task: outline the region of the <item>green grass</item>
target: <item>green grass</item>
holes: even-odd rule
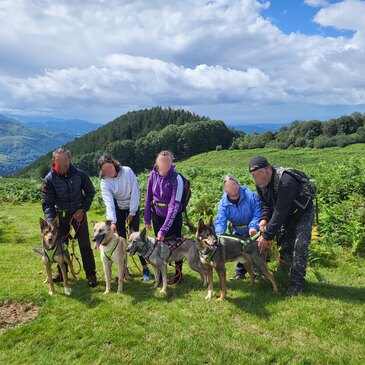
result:
[[[206,291],[198,288],[199,283],[198,274],[191,272],[184,264],[184,281],[178,288],[168,287],[168,294],[164,296],[149,288],[152,284],[135,281],[125,283],[123,296],[116,295],[116,283],[112,287],[113,292],[107,296],[103,295],[104,285],[99,253],[95,253],[100,282],[99,286],[93,289],[88,288],[83,272],[79,281],[71,283],[73,291],[71,297],[65,297],[61,286],[56,285],[56,293],[52,298],[47,294],[48,288],[42,283],[45,277],[44,269],[39,256],[32,252],[32,248],[41,246],[38,219],[42,216],[40,204],[32,203],[2,206],[0,214],[0,304],[13,301],[34,302],[42,307],[36,319],[28,324],[7,330],[0,334],[0,364],[56,364],[61,363],[84,364],[265,364],[316,364],[335,363],[358,364],[365,362],[365,347],[364,318],[365,290],[364,286],[365,268],[364,261],[339,248],[334,249],[334,262],[327,267],[319,266],[309,268],[304,296],[286,299],[283,295],[287,282],[285,277],[278,277],[280,294],[272,295],[270,283],[263,281],[253,287],[249,287],[247,280],[238,283],[229,281],[227,300],[222,303],[205,300]],[[91,211],[88,219],[101,219],[95,211]],[[233,262],[227,266],[228,276],[234,272],[234,266]],[[219,294],[217,279],[215,285],[215,294]]]

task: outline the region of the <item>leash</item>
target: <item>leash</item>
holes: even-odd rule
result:
[[[126,234],[126,238],[127,242],[130,236],[130,227],[128,222],[126,218],[125,224]],[[143,277],[143,272],[139,266],[138,265],[134,257],[135,256],[132,256],[132,260],[135,266],[139,272],[141,276],[142,279]],[[131,268],[131,270],[133,274],[133,270]]]
[[[84,221],[84,215],[82,220],[80,221],[76,221],[77,223],[77,227],[73,236],[71,235],[71,231],[73,227],[72,222],[74,219],[74,215],[70,218],[69,225],[69,230],[67,234],[62,237],[63,241],[66,241],[69,237],[71,240],[71,250],[72,248],[71,255],[71,260],[73,264],[74,262],[74,258],[77,262],[78,269],[74,271],[76,272],[74,273],[79,274],[81,270],[82,266],[78,257],[76,254],[75,249],[76,244],[75,243],[75,239],[81,225]]]

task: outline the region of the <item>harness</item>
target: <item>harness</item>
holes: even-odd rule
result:
[[[50,263],[54,263],[56,262],[54,258],[56,254],[56,252],[59,246],[59,243],[56,243],[55,247],[49,250],[43,249],[43,252],[44,254],[47,258]],[[64,253],[67,249],[67,244],[63,243],[62,244],[62,250]]]
[[[104,254],[106,258],[110,261],[112,261],[112,256],[118,245],[119,241],[118,239],[115,245],[112,249],[113,250],[108,251],[104,251]]]
[[[162,241],[164,245],[166,245],[169,249],[169,255],[166,260],[167,261],[175,250],[181,246],[186,240],[187,238],[185,237],[183,238],[176,238],[171,240],[165,239]],[[171,243],[174,242],[176,243]]]

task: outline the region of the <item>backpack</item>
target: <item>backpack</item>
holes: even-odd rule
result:
[[[274,178],[274,190],[276,195],[278,193],[278,189],[279,183],[283,173],[286,172],[300,183],[302,187],[302,191],[300,193],[301,196],[304,196],[311,200],[315,200],[317,195],[316,192],[316,187],[314,181],[308,177],[305,173],[299,170],[292,168],[279,167],[275,167],[276,171]]]
[[[173,183],[177,177],[179,175],[180,175],[183,181],[183,190],[181,202],[182,202],[182,211],[185,212],[192,194],[191,189],[191,185],[190,181],[181,174],[176,172],[170,179],[169,182],[169,184],[172,188]]]

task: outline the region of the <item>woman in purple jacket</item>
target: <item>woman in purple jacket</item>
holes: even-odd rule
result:
[[[151,229],[151,219],[153,226],[154,232],[158,240],[162,241],[167,237],[175,236],[182,237],[182,210],[183,180],[181,176],[175,171],[175,166],[173,163],[173,154],[168,151],[163,151],[158,154],[154,167],[151,172],[148,181],[146,196],[144,215],[145,224],[147,229]],[[179,277],[178,273],[182,271],[182,261],[176,262],[177,268],[174,280],[177,284]]]

